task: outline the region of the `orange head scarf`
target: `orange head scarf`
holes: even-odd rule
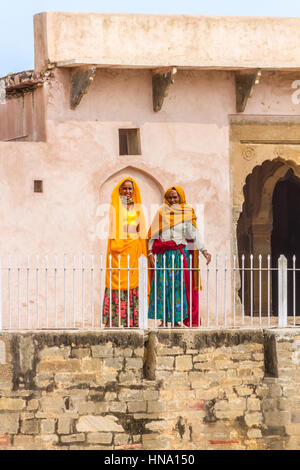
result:
[[[119,287],[119,273],[120,275],[120,289],[132,289],[138,286],[138,259],[141,254],[147,256],[146,233],[146,223],[141,203],[142,205],[140,190],[136,182],[130,177],[124,177],[115,187],[111,196],[111,203],[109,215],[109,235],[107,249],[107,260],[106,262],[107,268],[112,267],[112,273],[108,268],[106,272],[106,287],[110,287],[116,291]],[[130,233],[124,231],[124,226],[128,225],[127,212],[122,203],[120,196],[120,189],[125,181],[131,181],[133,185],[134,190],[132,199],[134,204],[132,210],[136,212],[137,221],[136,222],[138,230],[136,234]],[[127,258],[128,254],[130,258],[130,268],[129,284],[128,286]],[[119,254],[120,256],[120,267],[125,268],[118,271],[119,265]],[[112,278],[110,283],[110,273]],[[129,210],[128,214],[133,212]],[[111,265],[110,262],[110,255],[111,257]]]
[[[196,216],[194,211],[192,207],[186,203],[186,199],[184,190],[178,186],[172,186],[167,189],[164,196],[164,203],[155,216],[148,232],[148,239],[153,238],[151,237],[157,238],[161,232],[173,226],[187,221],[191,221],[194,226],[197,227],[196,220]],[[170,191],[174,189],[176,190],[180,198],[180,203],[171,205],[170,204],[167,199]]]

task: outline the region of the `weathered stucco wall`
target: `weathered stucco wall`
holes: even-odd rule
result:
[[[213,255],[213,264],[217,255],[236,253],[236,224],[244,201],[243,188],[247,177],[258,164],[280,157],[295,169],[295,174],[299,174],[299,145],[297,145],[299,132],[299,109],[292,86],[297,77],[294,72],[263,72],[248,101],[245,114],[235,114],[235,96],[234,73],[229,71],[178,70],[160,112],[153,112],[151,70],[118,70],[98,69],[88,90],[75,110],[70,107],[71,70],[54,68],[42,87],[33,93],[42,93],[45,110],[41,123],[45,130],[45,142],[0,142],[0,187],[2,196],[0,206],[2,235],[0,245],[2,260],[5,265],[9,253],[13,254],[13,262],[17,262],[17,254],[21,253],[21,265],[26,266],[26,253],[30,254],[32,267],[35,262],[34,255],[39,252],[41,265],[44,266],[44,255],[49,254],[49,262],[53,264],[53,253],[59,254],[59,264],[63,264],[63,253],[68,253],[68,263],[72,262],[72,256],[84,253],[89,265],[89,253],[95,253],[99,265],[98,255],[106,252],[108,206],[112,189],[121,178],[129,174],[136,179],[141,189],[148,225],[161,202],[164,189],[176,183],[185,189],[188,202],[194,206],[198,216],[198,225],[207,248]],[[140,128],[141,155],[119,155],[118,128]],[[43,181],[43,193],[33,193],[34,179]],[[214,309],[214,287],[211,286],[210,300]],[[12,114],[7,113],[7,123],[14,122]],[[35,309],[34,298],[30,307]]]
[[[98,235],[102,228],[100,203],[109,203],[111,191],[117,180],[131,173],[140,185],[149,223],[156,209],[151,211],[151,204],[160,205],[163,188],[179,183],[186,191],[187,199],[198,211],[199,225],[211,253],[230,253],[232,233],[232,206],[240,206],[243,201],[243,188],[246,177],[256,165],[267,159],[274,159],[280,151],[283,158],[299,162],[299,152],[296,143],[298,129],[292,122],[299,113],[299,105],[292,97],[296,90],[292,86],[297,74],[289,72],[263,72],[259,84],[255,85],[252,96],[247,102],[246,113],[235,115],[235,89],[233,72],[219,71],[178,71],[160,112],[153,112],[151,74],[148,70],[118,70],[98,69],[89,89],[75,110],[70,109],[70,70],[55,68],[45,83],[34,94],[40,93],[41,103],[34,98],[35,107],[39,109],[45,105],[42,118],[36,120],[43,129],[45,143],[0,143],[1,168],[0,185],[3,196],[0,207],[2,219],[2,253],[15,252],[21,249],[28,252],[74,251],[105,252],[107,238],[100,240]],[[118,128],[135,127],[140,129],[142,155],[119,156]],[[6,136],[18,136],[24,123],[29,126],[30,120],[15,119],[17,115],[7,108],[1,129]],[[33,194],[33,179],[42,179],[44,183],[44,194]],[[285,120],[285,131],[277,124]],[[36,223],[46,229],[36,231]],[[283,142],[279,150],[278,143]]]
[[[44,89],[41,87],[32,91],[20,92],[20,91],[10,95],[6,95],[6,102],[0,105],[0,141],[13,141],[17,142],[28,141],[46,141],[45,118],[45,110]]]
[[[300,445],[299,376],[300,329],[276,330],[179,331],[154,331],[150,333],[135,331],[63,332],[2,333],[0,337],[0,444],[2,449],[199,449],[297,449]]]
[[[97,212],[100,203],[109,204],[111,192],[117,181],[127,174],[132,174],[140,185],[149,223],[162,199],[162,190],[173,184],[181,185],[186,191],[187,201],[195,207],[200,205],[199,225],[209,243],[208,249],[212,252],[230,252],[231,210],[229,174],[229,140],[228,111],[233,112],[235,102],[233,77],[230,72],[205,72],[179,71],[160,113],[153,113],[152,100],[151,73],[147,71],[124,70],[120,71],[98,70],[89,90],[76,110],[70,110],[70,75],[68,70],[62,71],[54,70],[52,79],[45,83],[47,143],[0,143],[1,169],[1,186],[4,196],[1,203],[2,223],[2,232],[7,235],[2,240],[2,253],[17,252],[22,245],[22,251],[35,252],[105,252],[107,239],[99,240],[98,234],[101,211]],[[118,129],[123,127],[140,127],[142,155],[119,156]],[[42,179],[44,183],[44,193],[33,193],[33,179]],[[35,230],[37,221],[45,230]],[[153,202],[157,206],[151,211]]]
[[[216,16],[159,15],[80,13],[46,12],[34,16],[35,36],[35,69],[47,67],[49,63],[84,63],[119,66],[150,67],[171,65],[185,67],[237,67],[294,68],[299,67],[299,53],[300,43],[299,28],[300,20],[295,18],[242,17]]]
[[[2,260],[5,265],[9,253],[13,254],[13,262],[17,263],[17,254],[21,253],[21,265],[26,266],[26,253],[31,256],[31,267],[35,264],[35,253],[40,254],[40,264],[45,265],[44,255],[49,255],[49,263],[53,265],[53,254],[58,253],[61,267],[64,253],[68,253],[68,263],[72,262],[73,252],[77,257],[84,253],[90,265],[89,253],[95,253],[99,265],[98,255],[106,253],[108,208],[113,187],[123,176],[130,175],[139,183],[148,225],[161,203],[164,189],[175,184],[182,186],[186,192],[187,200],[195,209],[198,216],[198,225],[207,248],[213,255],[212,267],[218,253],[223,261],[223,255],[236,254],[236,225],[244,200],[243,188],[247,177],[256,166],[279,157],[299,174],[299,105],[296,100],[299,90],[292,87],[297,77],[295,72],[263,72],[248,101],[245,113],[235,114],[235,94],[234,73],[230,71],[178,70],[160,111],[154,113],[152,99],[152,74],[150,70],[120,70],[98,69],[88,90],[75,110],[70,107],[71,70],[55,68],[34,94],[41,93],[45,106],[41,123],[45,131],[45,142],[0,142],[0,187],[2,196],[0,206],[2,235],[0,245]],[[141,155],[119,155],[118,128],[140,128]],[[33,193],[33,180],[43,180],[43,193]],[[15,122],[12,114],[8,111],[6,124],[12,135]],[[212,312],[215,307],[215,286],[211,284],[210,299]],[[265,192],[259,187],[254,190],[258,194]],[[36,308],[33,291],[32,310]],[[256,241],[256,248],[262,252],[261,245]],[[63,313],[63,304],[58,307]],[[22,309],[27,307],[23,301]]]

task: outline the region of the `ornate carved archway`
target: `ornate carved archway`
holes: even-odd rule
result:
[[[268,160],[257,166],[253,170],[251,174],[247,176],[243,191],[244,195],[244,201],[241,213],[237,223],[237,244],[239,263],[241,267],[242,263],[242,255],[245,254],[245,267],[249,267],[250,263],[250,255],[252,254],[254,258],[254,266],[258,267],[258,258],[261,254],[264,266],[267,267],[267,256],[272,254],[271,243],[271,235],[273,227],[273,210],[272,201],[274,190],[278,182],[284,178],[291,170],[296,177],[300,177],[300,168],[292,161],[286,161],[280,158],[273,160]],[[258,313],[258,300],[259,296],[258,283],[258,276],[254,275],[254,314]],[[245,290],[245,304],[246,312],[249,311],[250,296],[249,289],[249,276],[246,275]],[[267,289],[267,273],[263,273],[262,278],[262,288],[266,293]],[[267,295],[262,298],[262,311],[267,313]]]

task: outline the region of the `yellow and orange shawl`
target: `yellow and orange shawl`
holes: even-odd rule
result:
[[[180,223],[191,221],[194,227],[197,228],[196,217],[194,210],[190,205],[186,203],[186,198],[184,190],[178,186],[172,186],[167,189],[164,196],[164,205],[159,209],[154,218],[148,232],[148,240],[153,237],[157,239],[163,231],[172,227]],[[167,198],[172,189],[176,190],[180,197],[180,203],[178,204],[170,205]],[[193,249],[192,258],[193,268],[198,268],[198,262],[199,250]],[[198,271],[193,271],[194,283],[194,289],[198,290]],[[202,289],[201,280],[200,281],[200,289]],[[188,264],[189,266],[189,259]]]
[[[125,177],[117,184],[112,193],[109,215],[109,235],[107,247],[106,270],[105,286],[114,290],[119,290],[119,254],[120,256],[120,268],[127,268],[125,269],[120,269],[120,290],[132,289],[138,287],[138,261],[141,254],[147,256],[146,229],[146,223],[143,211],[141,205],[141,199],[140,190],[136,182],[130,177]],[[132,233],[124,232],[124,228],[129,222],[129,216],[127,220],[127,212],[122,203],[120,197],[120,187],[126,181],[132,181],[134,188],[133,199],[134,205],[133,210],[136,211],[137,217],[138,233]],[[128,282],[128,273],[127,269],[128,263],[127,258],[128,254],[130,258],[129,285]],[[111,286],[110,283],[110,254],[111,256]],[[132,211],[128,211],[128,216],[132,214]]]

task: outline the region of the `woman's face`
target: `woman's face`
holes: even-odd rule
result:
[[[180,202],[180,197],[176,190],[174,189],[172,189],[169,193],[167,197],[167,199],[170,205],[177,204],[181,203]]]
[[[134,191],[134,187],[132,182],[130,181],[125,181],[122,185],[120,189],[120,195],[126,197],[128,200],[132,198]]]

